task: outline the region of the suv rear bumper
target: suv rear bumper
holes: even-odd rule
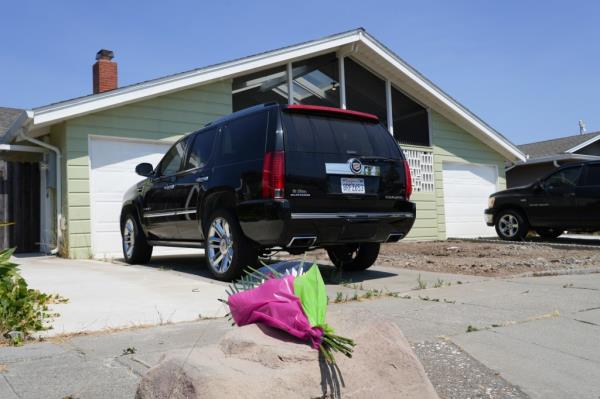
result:
[[[405,236],[413,226],[415,219],[415,203],[405,202],[402,210],[385,212],[291,212],[288,201],[252,201],[240,204],[238,211],[241,226],[245,235],[262,246],[267,247],[298,248],[313,246],[321,246],[360,242],[376,242],[397,241]]]

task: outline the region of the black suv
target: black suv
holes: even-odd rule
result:
[[[587,232],[600,231],[600,162],[589,162],[580,164],[570,164],[561,168],[544,178],[528,186],[505,190],[492,194],[489,199],[489,208],[485,210],[486,221],[489,226],[494,225],[499,237],[506,240],[520,240],[526,236],[530,229],[535,230],[542,238],[557,238],[567,229]]]
[[[209,268],[216,278],[226,280],[238,277],[247,265],[256,265],[258,255],[266,256],[281,249],[295,255],[317,248],[325,248],[334,264],[349,270],[366,269],[376,261],[381,243],[398,241],[408,233],[415,221],[415,206],[409,199],[412,189],[408,164],[398,144],[373,114],[318,106],[265,104],[236,112],[182,138],[171,147],[155,169],[148,162],[138,165],[135,172],[147,178],[128,190],[124,197],[120,222],[125,260],[129,263],[144,263],[149,261],[154,246],[204,247]]]

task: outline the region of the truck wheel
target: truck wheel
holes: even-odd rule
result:
[[[523,240],[527,234],[529,229],[527,222],[520,212],[508,209],[500,212],[496,217],[495,228],[498,235],[502,240],[507,240],[512,241]]]
[[[230,281],[240,277],[244,269],[248,266],[255,266],[258,259],[258,254],[256,250],[242,232],[237,219],[232,212],[225,210],[217,210],[211,214],[206,225],[205,242],[205,253],[207,264],[209,269],[216,279],[224,281]]]
[[[125,261],[129,264],[145,264],[149,262],[151,258],[153,247],[149,245],[143,232],[141,229],[136,217],[130,212],[125,216],[121,231],[122,235],[122,247]]]
[[[539,228],[535,230],[537,234],[541,237],[545,239],[554,239],[559,237],[559,236],[563,234],[564,230],[564,229],[543,228]]]
[[[361,243],[359,244],[351,244],[339,246],[335,246],[327,248],[328,256],[335,266],[344,270],[354,271],[365,270],[374,264],[378,256],[380,248],[380,243]]]

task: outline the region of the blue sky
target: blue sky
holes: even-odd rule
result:
[[[589,131],[600,130],[600,97],[597,92],[600,85],[600,1],[442,1],[325,1],[176,1],[22,1],[3,4],[0,35],[3,39],[0,55],[0,106],[29,108],[91,93],[91,66],[98,48],[114,49],[119,68],[119,84],[124,85],[313,39],[362,26],[448,93],[514,142],[523,143],[578,133],[577,121],[583,118]]]

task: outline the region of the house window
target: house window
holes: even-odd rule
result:
[[[392,86],[391,90],[392,104],[392,115],[394,136],[400,143],[404,144],[426,146],[430,146],[430,142],[428,120],[428,114],[426,109]]]
[[[349,58],[344,59],[346,91],[346,101],[348,109],[370,113],[378,116],[381,122],[386,125],[387,119],[385,82],[381,79]]]
[[[275,102],[284,104],[288,104],[286,67],[282,66],[273,68],[233,79],[232,90],[233,110],[234,112],[254,105],[271,102]]]
[[[293,103],[335,107],[340,107],[338,59],[335,54],[332,53],[302,61],[293,63],[292,76],[293,74]]]

